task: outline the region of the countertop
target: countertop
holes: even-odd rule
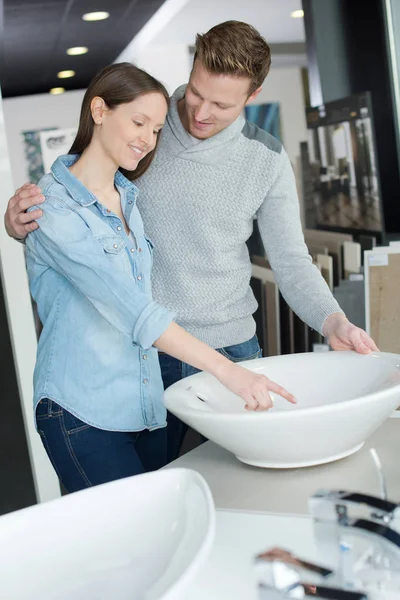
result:
[[[306,517],[294,517],[280,515],[226,511],[217,511],[216,534],[213,548],[205,563],[200,569],[191,582],[190,587],[178,600],[258,600],[257,577],[253,562],[257,554],[277,546],[290,549],[293,553],[302,558],[316,563],[320,563],[314,538],[312,520]]]
[[[362,492],[376,495],[380,493],[377,471],[369,450],[375,448],[381,461],[386,479],[389,500],[400,501],[400,418],[391,418],[384,423],[367,441],[357,453],[338,461],[319,466],[284,470],[266,469],[248,466],[237,460],[234,455],[211,442],[207,442],[171,463],[166,468],[180,467],[191,468],[203,475],[211,489],[217,509],[232,510],[255,511],[304,515],[308,513],[307,504],[308,498],[319,489],[337,489]]]

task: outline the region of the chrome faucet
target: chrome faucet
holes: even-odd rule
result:
[[[311,597],[316,599],[345,600],[367,600],[367,596],[362,592],[358,592],[354,590],[346,590],[329,585],[329,581],[333,574],[333,571],[324,567],[301,559],[281,548],[274,548],[256,557],[255,563],[258,585],[259,600],[281,600],[285,599]]]
[[[377,469],[381,497],[366,494],[332,490],[320,490],[309,499],[309,511],[313,519],[314,536],[319,556],[323,557],[325,563],[324,567],[302,560],[283,549],[274,548],[256,558],[260,600],[276,600],[284,598],[301,598],[308,597],[343,600],[400,600],[400,520],[400,504],[389,501],[387,497],[385,477],[379,458],[375,449],[370,450]]]
[[[318,549],[334,573],[333,578],[336,584],[345,589],[355,585],[370,592],[378,590],[400,590],[400,533],[393,527],[400,516],[400,506],[388,500],[365,494],[328,490],[320,490],[309,499],[309,510],[314,522],[314,533]]]

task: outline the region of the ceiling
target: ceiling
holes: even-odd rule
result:
[[[296,55],[303,53],[305,37],[303,19],[294,19],[290,17],[291,12],[301,8],[302,0],[0,0],[0,79],[3,98],[48,92],[51,88],[62,86],[67,90],[84,89],[95,74],[104,66],[113,62],[120,57],[124,60],[136,60],[129,50],[142,36],[141,45],[149,43],[164,46],[171,44],[183,44],[192,47],[197,32],[204,32],[217,23],[232,19],[245,21],[255,26],[271,45],[280,45],[281,50],[275,49],[274,55],[287,54],[281,58],[292,61],[291,51],[297,43]],[[110,12],[110,19],[96,22],[84,22],[81,14],[100,10]],[[89,48],[88,54],[78,56],[67,56],[66,49],[75,46],[85,46]],[[74,70],[77,74],[71,79],[57,79],[57,72],[68,69]],[[162,5],[162,9],[144,30],[144,26]],[[1,21],[1,8],[3,8],[3,25]]]
[[[0,9],[3,4],[3,32],[0,31],[2,46],[0,69],[0,78],[3,97],[9,97],[48,92],[50,88],[62,86],[67,90],[86,88],[90,80],[103,66],[112,63],[158,9],[165,0],[0,0]],[[100,10],[110,12],[110,19],[96,22],[86,22],[82,20],[82,14]],[[87,46],[90,52],[81,56],[67,56],[66,49],[75,46]],[[57,78],[57,71],[71,69],[76,71],[75,77],[61,80]]]
[[[290,16],[292,11],[302,9],[302,0],[190,0],[159,33],[154,41],[157,45],[172,44],[182,44],[193,45],[197,32],[205,32],[218,23],[228,20],[239,20],[247,22],[256,27],[265,38],[269,44],[296,43],[305,41],[304,23],[302,19],[294,19]]]

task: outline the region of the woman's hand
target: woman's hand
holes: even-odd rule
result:
[[[269,392],[277,393],[291,403],[296,404],[295,398],[286,390],[263,375],[255,373],[232,362],[223,355],[192,336],[176,323],[171,323],[161,336],[152,344],[161,351],[169,354],[174,357],[214,376],[228,389],[243,399],[247,410],[266,410],[274,406]]]
[[[241,366],[229,362],[223,366],[220,372],[216,375],[220,382],[231,391],[243,399],[247,410],[259,411],[266,410],[273,407],[273,403],[269,392],[275,393],[284,398],[290,403],[295,404],[296,400],[293,395],[284,388],[263,375],[255,373]]]

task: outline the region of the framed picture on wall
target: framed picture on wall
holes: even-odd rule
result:
[[[307,183],[307,193],[305,197],[305,223],[307,229],[324,229],[351,232],[361,231],[381,233],[383,226],[380,181],[377,158],[371,95],[368,91],[316,107],[309,107],[306,112],[309,137],[307,147],[303,148],[303,166]]]
[[[43,160],[40,135],[42,131],[55,131],[56,127],[44,130],[38,130],[22,131],[25,158],[27,165],[28,178],[29,182],[36,184],[41,178],[45,174],[45,170]]]
[[[69,151],[75,138],[77,130],[76,128],[68,128],[64,129],[59,129],[51,131],[44,131],[40,132],[40,139],[41,151],[43,159],[43,164],[45,173],[49,172],[54,161],[61,155],[67,154]]]
[[[59,156],[68,153],[77,132],[77,128],[71,128],[59,129],[55,127],[38,130],[34,130],[22,132],[24,143],[24,151],[27,164],[29,181],[36,184],[44,174],[49,172],[54,161]]]

